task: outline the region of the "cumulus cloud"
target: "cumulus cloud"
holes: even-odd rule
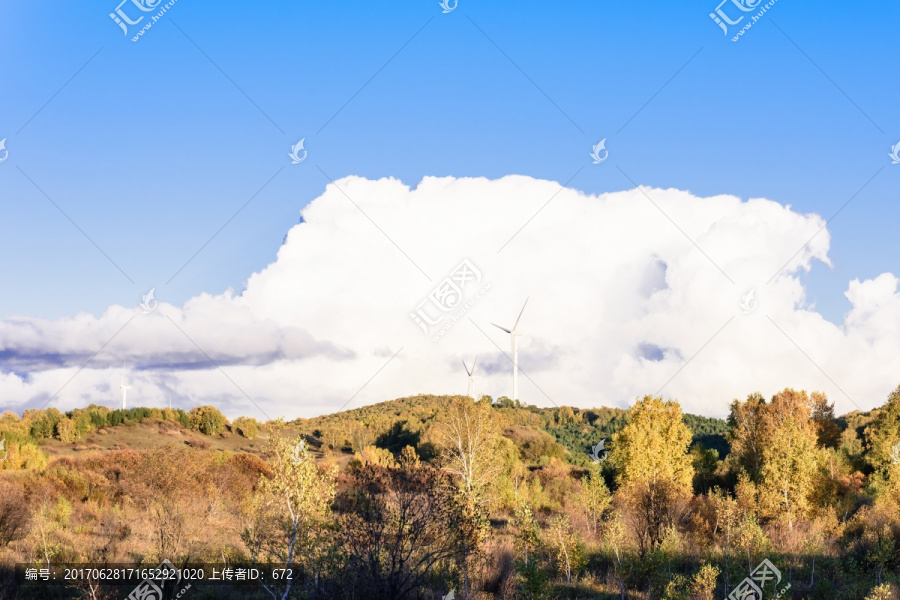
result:
[[[500,179],[427,177],[413,188],[396,179],[343,178],[302,210],[303,221],[289,231],[275,261],[249,278],[242,293],[202,294],[179,306],[164,303],[148,315],[133,307],[111,306],[100,318],[81,314],[54,321],[23,318],[0,320],[0,389],[6,409],[40,406],[56,394],[52,404],[67,409],[93,401],[115,406],[122,364],[130,370],[130,402],[145,405],[214,403],[230,414],[309,416],[415,393],[465,393],[467,382],[461,361],[479,355],[478,394],[511,395],[510,337],[491,323],[510,328],[528,297],[519,339],[520,399],[537,405],[627,406],[638,396],[657,393],[679,399],[687,411],[719,416],[726,414],[730,400],[757,390],[767,395],[788,386],[825,391],[841,411],[881,405],[900,371],[900,297],[897,277],[888,272],[872,280],[849,282],[846,294],[852,308],[840,326],[830,323],[807,304],[800,275],[818,261],[828,266],[829,235],[821,216],[800,214],[773,201],[720,196],[701,198],[681,190],[644,188],[593,196],[530,177],[510,176]]]

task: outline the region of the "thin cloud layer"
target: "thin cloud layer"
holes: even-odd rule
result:
[[[39,407],[49,400],[63,410],[93,402],[116,406],[123,365],[129,371],[131,405],[216,405],[232,415],[304,417],[416,393],[464,393],[468,382],[461,361],[478,359],[476,391],[497,397],[511,394],[510,338],[491,322],[510,329],[527,297],[519,341],[520,399],[538,405],[627,406],[638,396],[656,393],[679,399],[687,411],[716,416],[726,415],[730,400],[757,390],[767,395],[787,386],[825,391],[841,411],[878,406],[896,385],[900,368],[900,297],[897,277],[889,272],[871,280],[849,282],[846,295],[852,307],[841,326],[828,322],[807,305],[800,275],[818,261],[828,266],[829,235],[821,216],[799,214],[773,201],[723,196],[700,198],[681,190],[644,188],[593,196],[530,177],[510,176],[500,179],[427,177],[413,189],[397,180],[348,177],[334,183],[302,211],[303,222],[290,230],[275,262],[249,277],[243,293],[202,294],[179,306],[161,303],[153,313],[143,314],[139,307],[111,306],[100,318],[81,314],[53,321],[24,318],[0,320],[0,392],[4,408]]]

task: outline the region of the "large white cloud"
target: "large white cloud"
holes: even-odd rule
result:
[[[178,307],[163,303],[150,315],[131,307],[112,306],[99,318],[83,314],[52,322],[25,318],[0,320],[0,392],[5,409],[40,406],[62,388],[53,404],[65,410],[91,401],[115,405],[122,363],[131,370],[131,403],[145,405],[214,403],[229,413],[262,416],[253,401],[269,416],[309,416],[415,393],[464,393],[467,380],[460,361],[479,355],[479,394],[511,395],[509,337],[489,323],[511,326],[527,296],[530,300],[520,326],[520,399],[540,405],[626,406],[640,395],[657,392],[680,400],[687,411],[723,416],[731,399],[758,390],[767,395],[787,386],[825,391],[841,411],[878,406],[900,381],[900,297],[897,278],[888,272],[873,280],[850,282],[846,294],[853,307],[840,328],[827,321],[806,304],[799,273],[818,261],[828,264],[829,237],[824,220],[763,199],[700,198],[684,191],[645,188],[593,196],[530,177],[511,176],[496,180],[428,177],[412,188],[395,179],[343,178],[303,210],[304,222],[291,229],[274,263],[249,277],[243,293],[203,294]],[[438,324],[425,335],[410,313],[433,319],[443,314],[427,297],[466,259],[477,276],[461,288],[464,314],[435,341]]]

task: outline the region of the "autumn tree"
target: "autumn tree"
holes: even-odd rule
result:
[[[354,452],[359,452],[373,443],[374,439],[371,428],[364,424],[356,422],[352,426],[350,434],[352,448]]]
[[[460,397],[453,401],[438,427],[437,442],[443,452],[444,469],[458,479],[460,486],[460,493],[457,499],[463,518],[464,531],[460,538],[460,567],[463,577],[463,598],[470,598],[470,564],[490,530],[485,507],[489,498],[488,486],[500,472],[503,463],[498,458],[500,432],[490,404],[473,402],[469,397]]]
[[[664,535],[666,528],[674,524],[678,506],[691,495],[693,474],[692,462],[688,450],[692,437],[690,431],[683,422],[680,405],[674,401],[665,401],[657,397],[646,396],[634,405],[629,412],[626,426],[612,438],[611,460],[618,470],[619,491],[630,511],[641,554],[658,546]]]
[[[728,420],[729,430],[728,439],[731,451],[730,459],[737,462],[737,469],[743,468],[755,481],[758,477],[761,469],[762,457],[762,446],[765,433],[764,428],[763,414],[767,406],[765,400],[761,394],[755,393],[748,396],[746,401],[733,400]]]
[[[612,497],[600,472],[593,469],[589,474],[581,480],[581,487],[578,502],[584,513],[589,529],[595,536],[598,532],[598,528],[604,517],[611,507]]]
[[[75,422],[70,418],[64,417],[56,423],[56,435],[61,442],[66,443],[72,443],[76,438],[76,431]]]
[[[542,546],[540,534],[540,528],[531,509],[526,502],[520,501],[515,508],[513,522],[515,529],[515,543],[516,559],[515,564],[518,587],[525,597],[531,599],[537,599],[546,597],[546,590],[549,577],[537,559],[538,553]]]
[[[811,419],[815,425],[817,434],[817,442],[819,446],[829,448],[837,448],[841,442],[841,429],[838,425],[835,417],[834,408],[834,403],[829,403],[825,394],[820,392],[812,392],[810,395]]]
[[[867,451],[867,461],[874,469],[883,475],[887,475],[898,461],[895,457],[900,456],[900,403],[900,385],[889,396],[887,402],[879,411],[873,423],[866,429]]]
[[[561,514],[554,517],[550,522],[547,532],[548,545],[552,552],[557,571],[566,578],[566,584],[570,583],[572,575],[581,568],[584,556],[583,549],[576,533],[572,528],[569,516],[565,514]]]
[[[258,436],[259,432],[259,423],[256,419],[248,417],[240,417],[235,419],[231,427],[233,431],[239,433],[243,438],[252,439]]]
[[[571,407],[567,406],[563,406],[562,408],[558,409],[557,414],[557,421],[560,426],[563,426],[575,423],[576,419],[573,411]]]
[[[517,554],[525,566],[528,566],[532,555],[536,552],[540,545],[540,528],[536,521],[532,510],[525,501],[518,503],[514,511],[513,523],[516,531],[515,540],[515,546]]]
[[[285,437],[276,436],[270,439],[272,458],[270,462],[271,475],[260,476],[258,504],[260,512],[271,516],[275,523],[261,524],[254,530],[245,530],[243,537],[253,559],[284,564],[286,568],[299,568],[306,576],[314,579],[328,549],[327,532],[331,516],[331,503],[334,497],[336,473],[319,467],[310,453],[303,439],[291,440]],[[270,585],[263,586],[272,598],[288,599],[295,580],[291,578],[279,591]],[[270,535],[254,536],[263,533]]]
[[[418,463],[409,452],[404,452],[399,466],[387,467],[371,464],[357,468],[335,499],[334,505],[338,526],[338,544],[347,557],[339,570],[342,588],[348,597],[363,598],[392,598],[400,600],[424,597],[429,583],[437,579],[448,581],[446,574],[456,555],[459,535],[464,530],[454,497],[453,487],[448,474],[429,466]]]
[[[499,472],[499,465],[496,459],[500,432],[489,405],[474,402],[466,398],[458,398],[452,403],[439,427],[437,437],[439,445],[443,451],[445,460],[444,465],[445,470],[458,477],[467,494],[483,496],[487,486]]]
[[[791,528],[798,517],[807,515],[811,507],[809,500],[817,471],[817,428],[811,417],[810,400],[806,392],[786,389],[774,396],[762,415],[763,442],[759,489],[761,509],[764,516],[783,518]]]
[[[193,408],[190,412],[190,418],[191,428],[197,430],[206,435],[215,435],[219,433],[223,430],[226,423],[226,418],[218,409],[212,406],[207,405]]]
[[[320,428],[320,434],[323,441],[329,448],[336,451],[340,451],[343,447],[346,436],[346,424],[340,421],[325,425]]]

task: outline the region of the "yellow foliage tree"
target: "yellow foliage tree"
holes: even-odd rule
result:
[[[581,490],[578,500],[586,518],[591,532],[596,535],[606,512],[611,508],[612,497],[601,474],[597,471],[593,471],[581,480]]]
[[[645,396],[629,410],[626,427],[613,436],[611,459],[618,469],[619,492],[629,509],[641,553],[658,546],[667,527],[672,524],[677,506],[692,493],[693,467],[688,450],[692,437],[691,432],[683,422],[680,405],[674,401],[666,401],[658,397]]]
[[[735,399],[732,403],[728,423],[730,427],[728,438],[731,452],[729,456],[730,460],[737,463],[737,468],[745,470],[754,480],[758,479],[762,464],[762,448],[764,432],[763,414],[767,406],[766,402],[762,395],[755,393],[748,396],[744,402]]]
[[[461,510],[463,526],[466,531],[460,554],[459,565],[462,572],[463,596],[468,599],[470,592],[472,562],[479,553],[481,544],[490,532],[485,507],[489,498],[488,487],[502,470],[503,462],[498,459],[500,431],[493,414],[491,405],[485,402],[475,402],[469,397],[459,397],[452,402],[437,430],[438,445],[443,449],[445,470],[458,478],[461,490],[458,500]]]
[[[558,572],[566,577],[566,582],[570,584],[572,575],[580,569],[583,563],[584,553],[576,532],[572,528],[568,514],[560,514],[552,519],[547,530],[547,544],[553,555]]]
[[[888,396],[888,402],[880,409],[874,422],[866,429],[867,451],[866,458],[870,465],[884,476],[890,475],[892,471],[900,479],[900,470],[894,469],[899,462],[896,457],[900,457],[900,385]]]
[[[59,440],[65,443],[72,443],[76,438],[76,424],[71,418],[63,417],[56,425],[56,434]]]
[[[449,408],[445,417],[438,430],[438,443],[444,452],[446,470],[459,478],[466,493],[482,498],[487,486],[499,472],[502,463],[497,460],[500,431],[493,417],[491,406],[484,403],[476,403],[466,397],[456,399]]]
[[[287,568],[297,565],[314,574],[318,571],[324,554],[328,547],[326,535],[331,518],[331,504],[335,494],[336,470],[326,470],[319,467],[310,453],[303,439],[291,440],[285,437],[275,436],[270,441],[273,456],[270,462],[271,476],[261,476],[256,508],[261,513],[273,516],[275,523],[268,526],[260,525],[258,532],[269,533],[268,540],[264,534],[261,539],[255,539],[251,532],[245,532],[244,538],[250,549],[254,559],[282,563]],[[282,598],[289,598],[292,581],[288,581],[282,591]],[[268,591],[274,596],[276,592],[267,586]]]
[[[774,396],[771,403],[767,405],[762,417],[763,423],[762,467],[760,471],[759,496],[761,513],[767,517],[784,519],[792,530],[796,518],[808,515],[811,508],[810,496],[814,490],[814,482],[818,469],[817,450],[818,431],[815,422],[811,420],[811,401],[806,392],[786,389]]]

